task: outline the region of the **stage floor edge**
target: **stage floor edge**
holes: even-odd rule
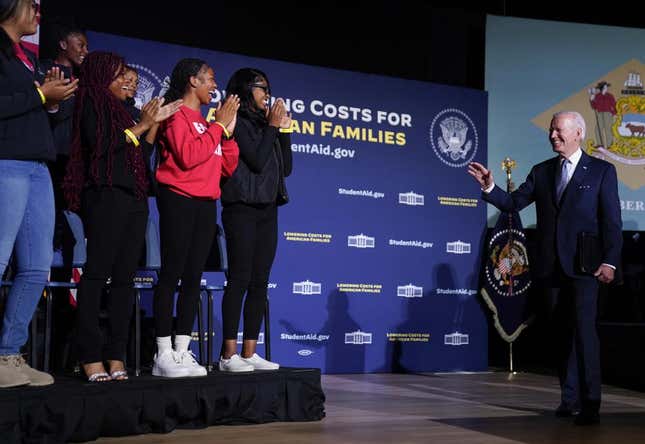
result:
[[[25,387],[0,390],[0,443],[45,442],[49,443],[89,441],[102,437],[126,436],[150,433],[165,433],[184,428],[202,428],[218,425],[255,424],[282,421],[317,421],[325,417],[324,405],[325,396],[322,390],[320,369],[282,368],[276,371],[257,371],[250,373],[227,373],[215,371],[205,377],[193,378],[163,378],[146,375],[131,378],[127,381],[112,381],[105,383],[89,383],[78,377],[57,377],[54,385],[43,387]]]

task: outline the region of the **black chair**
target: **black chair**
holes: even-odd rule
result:
[[[228,278],[228,264],[225,235],[222,227],[218,224],[216,228],[216,235],[205,265],[204,272],[221,272]],[[201,286],[201,291],[206,293],[207,297],[207,332],[208,336],[207,341],[208,348],[206,366],[208,371],[213,371],[213,363],[212,352],[213,346],[212,341],[214,337],[213,313],[214,303],[214,291],[225,291],[225,285],[216,285],[208,284]],[[198,313],[198,326],[201,321],[201,313]],[[200,359],[202,355],[201,343],[200,345]],[[201,300],[199,306],[201,308]]]
[[[145,244],[139,267],[139,271],[152,271],[157,275],[161,267],[161,260],[159,230],[155,219],[150,215],[147,222],[145,238]],[[135,281],[134,285],[135,293],[135,375],[139,377],[141,370],[141,290],[154,290],[155,282],[143,282]]]
[[[55,249],[52,264],[52,268],[83,268],[85,264],[87,257],[86,243],[83,224],[79,216],[75,213],[65,210],[62,214],[69,230],[63,237],[63,244],[61,249]],[[52,312],[53,292],[53,288],[77,289],[78,283],[71,281],[50,281],[45,288],[46,309],[45,326],[45,345],[44,364],[43,368],[46,373],[49,369],[51,342]]]

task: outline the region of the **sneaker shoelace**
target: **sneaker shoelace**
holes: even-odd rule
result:
[[[189,364],[194,366],[198,366],[199,365],[194,354],[191,350],[188,350],[181,353],[181,360],[183,364],[184,359],[187,359]]]
[[[26,364],[25,360],[24,359],[21,355],[11,355],[7,356],[4,356],[0,357],[0,361],[4,361],[5,362],[9,365],[13,365],[14,367],[19,368]]]
[[[179,354],[174,351],[170,351],[169,353],[171,358],[174,362],[176,364],[180,364],[181,360],[181,356],[180,358]],[[158,355],[158,358],[165,355],[165,353],[161,355]]]

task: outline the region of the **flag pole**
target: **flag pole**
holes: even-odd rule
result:
[[[512,181],[512,169],[516,167],[516,162],[512,159],[510,157],[506,157],[502,163],[502,167],[506,174],[506,178],[507,192],[509,193],[513,192],[514,184]],[[513,341],[509,341],[509,376],[515,374],[514,368],[513,355]],[[511,273],[510,279],[509,290],[509,294],[512,294],[513,290],[513,277]],[[509,227],[512,226],[512,215],[513,214],[509,213]],[[510,237],[508,241],[512,243],[512,230],[509,234]]]

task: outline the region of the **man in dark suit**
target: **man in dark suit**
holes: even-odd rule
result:
[[[585,135],[585,121],[578,112],[560,112],[553,116],[549,132],[549,140],[557,156],[536,165],[531,170],[525,182],[515,191],[509,194],[494,184],[492,172],[476,161],[469,165],[468,171],[479,183],[483,191],[482,198],[503,211],[519,211],[535,201],[536,206],[538,243],[535,262],[532,266],[534,278],[545,291],[554,314],[563,315],[559,324],[563,328],[561,338],[562,353],[560,369],[561,403],[556,412],[556,416],[572,416],[580,408],[574,423],[581,425],[598,423],[601,392],[599,343],[596,327],[597,299],[599,283],[611,283],[620,260],[622,241],[622,226],[615,168],[611,163],[587,155],[580,148]],[[578,267],[576,257],[580,247],[578,239],[583,232],[597,236],[601,256],[598,260],[599,266],[587,274]]]

